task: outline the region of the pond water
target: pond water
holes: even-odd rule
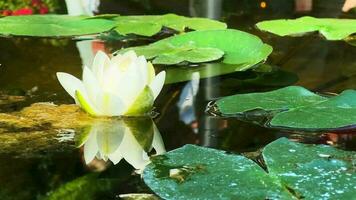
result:
[[[274,49],[264,66],[244,72],[227,73],[222,65],[216,64],[198,66],[199,70],[194,69],[195,66],[184,66],[185,70],[180,70],[175,67],[166,70],[171,80],[189,71],[190,80],[165,85],[161,94],[155,102],[155,111],[160,114],[153,120],[159,132],[150,130],[149,136],[157,153],[164,148],[168,151],[189,144],[193,144],[231,151],[236,153],[253,152],[280,137],[285,137],[306,143],[327,144],[348,150],[356,150],[356,138],[354,133],[309,133],[287,132],[263,127],[234,119],[218,118],[205,113],[206,105],[219,97],[240,93],[267,91],[290,85],[300,85],[313,91],[328,94],[356,88],[356,48],[342,41],[327,41],[316,35],[293,38],[289,37],[278,37],[268,33],[261,32],[254,28],[255,23],[268,19],[297,17],[306,14],[319,17],[340,17],[355,18],[355,15],[341,13],[342,1],[315,1],[312,11],[305,13],[295,12],[293,1],[276,0],[266,1],[267,7],[262,6],[260,1],[197,1],[135,1],[104,1],[100,7],[101,13],[140,14],[153,14],[176,13],[181,15],[207,17],[221,20],[227,23],[229,27],[245,31],[257,35],[266,43],[270,44]],[[60,124],[53,128],[42,125],[38,127],[4,127],[0,121],[0,199],[64,199],[62,195],[69,199],[119,199],[119,194],[134,193],[152,193],[139,176],[133,173],[132,163],[141,164],[129,158],[134,155],[135,148],[132,143],[128,144],[127,154],[124,160],[115,165],[108,162],[96,160],[86,166],[83,154],[85,148],[81,143],[90,141],[90,135],[94,132],[106,132],[105,140],[115,142],[115,137],[110,134],[120,128],[108,123],[94,123],[89,134],[87,129],[66,129],[66,125]],[[82,71],[82,63],[88,63],[90,59],[84,56],[100,50],[111,52],[125,46],[135,45],[149,42],[145,40],[120,42],[109,40],[93,40],[79,41],[63,39],[10,38],[0,38],[0,113],[12,113],[37,102],[52,102],[56,105],[73,103],[72,98],[62,89],[54,74],[59,71],[68,72],[80,78]],[[139,129],[146,124],[152,128],[152,121],[143,120],[140,125],[124,122]],[[54,113],[50,121],[61,121],[61,110]],[[198,79],[206,76],[214,76],[208,78]],[[156,66],[158,71],[163,66]],[[31,118],[31,114],[27,113],[27,117]]]

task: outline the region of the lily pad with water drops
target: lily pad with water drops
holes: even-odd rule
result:
[[[181,199],[293,199],[292,195],[284,188],[278,179],[271,178],[264,170],[251,160],[244,157],[230,154],[226,154],[226,152],[192,145],[187,145],[183,147],[172,151],[162,156],[154,157],[151,164],[148,165],[144,171],[144,181],[154,192],[162,198],[167,200],[172,199],[176,200]]]
[[[278,177],[288,188],[292,190],[295,195],[301,199],[335,199],[346,200],[355,198],[356,188],[356,168],[355,164],[356,160],[356,152],[340,150],[326,145],[309,145],[292,142],[285,138],[282,138],[267,145],[264,149],[262,154],[270,175]]]
[[[266,172],[256,163],[242,156],[225,153],[227,152],[192,145],[188,145],[152,159],[152,163],[148,165],[144,171],[144,181],[156,194],[165,199],[346,199],[351,199],[356,191],[355,185],[356,177],[354,162],[356,162],[355,153],[339,150],[329,146],[321,145],[308,145],[292,142],[285,138],[281,138],[271,143],[265,147],[262,154],[267,168]]]
[[[166,64],[168,65],[181,63],[182,61],[186,61],[194,63],[207,62],[213,61],[222,58],[222,62],[226,64],[247,64],[251,67],[256,64],[267,59],[268,55],[272,52],[272,47],[269,45],[264,43],[256,36],[242,31],[230,29],[224,30],[214,30],[196,31],[170,37],[156,42],[146,46],[141,46],[123,49],[118,51],[119,54],[133,49],[139,55],[144,55],[147,59],[152,59],[154,64]]]
[[[355,33],[356,33],[356,19],[343,19],[321,18],[317,18],[306,16],[296,19],[283,19],[263,21],[256,24],[257,28],[261,30],[270,32],[280,36],[285,36],[290,35],[295,36],[302,35],[306,33],[314,32],[318,31],[321,34],[328,40],[342,40]]]
[[[354,129],[356,124],[356,90],[346,90],[337,96],[328,98],[318,95],[304,88],[296,86],[291,86],[269,92],[261,93],[239,94],[219,99],[211,109],[216,109],[211,111],[223,116],[230,116],[243,117],[247,115],[252,116],[263,116],[267,118],[266,124],[271,127],[277,128],[308,131],[336,131],[348,129]]]

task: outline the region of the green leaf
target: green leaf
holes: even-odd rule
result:
[[[195,48],[190,50],[177,52],[172,52],[164,54],[159,55],[156,59],[153,60],[153,64],[158,64],[163,63],[169,65],[170,65],[183,62],[183,61],[187,61],[191,63],[195,63],[206,62],[217,60],[221,58],[224,54],[224,52],[218,49],[214,48]]]
[[[352,34],[356,33],[356,19],[343,19],[321,18],[322,19],[307,16],[296,19],[284,19],[264,21],[257,23],[256,26],[261,30],[270,32],[276,34],[280,36],[293,35],[301,35],[305,33],[313,32],[317,31],[324,36],[328,40],[340,40],[344,39]]]
[[[218,100],[212,108],[217,109],[211,112],[227,116],[243,117],[247,115],[262,116],[267,117],[269,121],[268,126],[278,128],[311,131],[325,131],[351,129],[356,125],[356,90],[346,90],[339,95],[334,97],[328,98],[320,96],[301,87],[295,86],[291,86],[269,92],[261,93],[240,94],[222,98]]]
[[[216,103],[217,108],[222,115],[226,116],[237,115],[241,115],[248,111],[258,110],[262,110],[268,112],[280,112],[291,109],[321,102],[326,100],[326,98],[315,94],[302,87],[296,86],[291,86],[268,92],[263,93],[259,93],[239,94],[219,99]]]
[[[224,30],[218,30],[196,31],[170,37],[156,42],[146,46],[135,47],[119,50],[118,53],[122,53],[131,50],[136,51],[138,55],[143,55],[149,59],[153,59],[153,62],[157,64],[176,64],[183,61],[200,62],[206,62],[216,60],[221,58],[221,51],[225,53],[224,54],[222,62],[228,64],[248,64],[252,66],[262,61],[267,59],[268,55],[272,52],[272,47],[262,42],[258,37],[245,32],[231,29]],[[167,54],[169,55],[167,59]]]
[[[356,124],[356,91],[352,90],[346,90],[339,95],[331,98],[326,101],[313,105],[298,108],[285,112],[277,114],[271,121],[270,125],[274,127],[282,127],[295,129],[328,130],[338,129],[351,128]]]
[[[355,152],[336,149],[330,146],[322,145],[309,145],[292,142],[285,138],[282,138],[266,146],[263,151],[263,157],[268,168],[269,174],[277,177],[300,197],[305,197],[302,199],[333,199],[346,200],[355,198],[356,189],[355,185],[356,181],[355,165],[356,159]]]
[[[108,32],[113,29],[121,35],[134,34],[144,36],[152,36],[160,32],[163,27],[167,27],[182,32],[187,28],[195,30],[205,30],[226,29],[226,24],[218,21],[202,18],[191,18],[172,14],[162,15],[134,16],[121,16],[114,14],[105,14],[92,17],[86,16],[51,15],[40,15],[14,16],[4,17],[0,18],[0,34],[3,35],[26,36],[47,37],[61,37],[76,36]]]
[[[114,22],[110,20],[102,19],[87,19],[87,16],[78,16],[56,15],[30,15],[26,16],[12,16],[0,18],[0,34],[4,35],[27,36],[47,37],[66,36],[73,36],[93,34],[104,32],[109,30],[114,27]]]
[[[241,156],[226,153],[222,151],[190,145],[171,151],[162,156],[154,157],[144,171],[144,182],[158,195],[164,199],[346,199],[352,199],[356,191],[354,184],[356,180],[355,168],[352,163],[356,162],[355,152],[348,152],[322,145],[308,145],[292,142],[285,138],[281,138],[267,145],[263,151],[263,158],[267,166],[268,173],[251,160]]]
[[[138,97],[137,97],[131,105],[127,112],[123,115],[128,116],[139,116],[145,114],[146,114],[151,111],[153,106],[154,98],[153,94],[151,90],[147,85]]]
[[[222,151],[190,145],[186,145],[183,147],[172,151],[163,156],[159,156],[152,159],[152,164],[149,164],[144,171],[144,181],[154,192],[162,198],[167,200],[172,199],[176,200],[181,199],[292,199],[291,195],[280,183],[277,179],[268,177],[268,174],[254,162],[244,157],[228,154]]]

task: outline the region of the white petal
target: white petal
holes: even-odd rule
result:
[[[67,92],[71,97],[75,99],[75,91],[77,91],[78,90],[82,92],[85,91],[84,85],[83,85],[82,81],[75,77],[70,74],[61,72],[57,72],[57,74],[56,74],[59,81],[62,86]]]
[[[123,114],[127,109],[127,107],[125,103],[124,103],[122,99],[114,94],[108,92],[104,92],[104,93],[99,94],[96,101],[97,101],[97,105],[100,110],[104,116],[119,116]]]
[[[84,146],[84,159],[86,163],[87,164],[91,162],[95,157],[99,149],[98,148],[97,142],[96,139],[96,132],[92,130],[90,133],[89,138],[85,143]]]
[[[157,155],[158,155],[162,154],[166,152],[163,140],[162,139],[161,135],[158,129],[154,123],[153,124],[153,128],[154,134],[153,139],[152,146],[155,150]]]
[[[83,83],[86,90],[89,98],[93,103],[94,104],[96,104],[96,99],[97,97],[101,91],[100,85],[98,81],[92,72],[88,67],[84,66],[83,75]]]
[[[153,80],[149,86],[151,89],[153,93],[154,97],[155,100],[161,91],[164,85],[166,74],[166,73],[167,72],[163,71],[159,73]]]
[[[102,51],[98,51],[96,55],[95,56],[92,67],[92,71],[100,83],[102,82],[105,77],[104,76],[104,72],[106,68],[110,65],[110,59],[107,55],[107,54]]]
[[[124,138],[119,148],[119,151],[126,161],[136,169],[142,169],[148,164],[149,160],[143,159],[146,157],[142,156],[147,153],[144,150],[133,135],[128,129],[125,134]]]
[[[142,75],[140,72],[139,66],[135,63],[131,63],[127,70],[122,76],[117,86],[117,90],[115,94],[121,98],[124,102],[127,107],[131,107],[130,106],[134,101],[140,93],[141,93],[145,86],[144,82],[142,80]]]
[[[148,80],[149,76],[148,74],[149,70],[148,66],[149,67],[147,62],[144,56],[140,56],[134,61],[136,62],[138,67],[141,74],[142,80],[144,84],[144,85],[148,85]]]

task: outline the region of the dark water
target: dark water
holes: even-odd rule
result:
[[[274,50],[265,64],[275,67],[276,72],[257,81],[245,81],[254,78],[259,74],[252,71],[232,73],[196,81],[175,83],[166,85],[155,103],[156,110],[161,114],[154,120],[161,134],[167,151],[189,143],[236,152],[248,152],[255,151],[279,137],[285,137],[308,143],[327,144],[348,150],[356,150],[356,137],[351,133],[336,134],[332,133],[293,133],[269,129],[234,119],[221,119],[206,114],[205,109],[208,102],[222,96],[248,92],[267,91],[290,85],[299,85],[316,92],[329,93],[338,93],[346,89],[356,89],[356,48],[341,41],[327,41],[316,35],[295,38],[287,37],[277,37],[267,33],[262,33],[254,28],[255,23],[262,20],[278,18],[291,18],[306,15],[321,17],[334,17],[355,18],[355,15],[341,13],[342,1],[314,1],[313,10],[305,13],[295,11],[294,1],[276,0],[266,1],[268,7],[260,8],[261,1],[224,1],[220,0],[208,1],[180,1],[133,1],[104,1],[101,6],[102,13],[138,14],[154,14],[175,13],[188,16],[197,16],[214,18],[227,22],[230,28],[242,30],[258,35],[265,42],[273,46]],[[5,147],[0,152],[0,199],[42,199],[65,184],[72,183],[61,191],[65,191],[68,199],[119,199],[118,194],[150,192],[138,175],[132,175],[133,169],[127,162],[123,161],[116,165],[98,162],[86,167],[82,154],[83,149],[75,148],[74,142],[57,143],[53,145],[33,145],[21,146],[15,141],[22,137],[13,132],[15,138],[1,137]],[[24,96],[25,101],[0,104],[0,112],[15,111],[36,102],[53,102],[57,104],[74,103],[60,86],[55,76],[56,71],[64,71],[80,77],[82,62],[75,41],[25,38],[0,38],[0,96],[6,100],[8,95]],[[89,51],[104,49],[111,52],[131,43],[92,41]],[[184,97],[184,91],[191,90],[193,84],[198,89],[193,97]],[[193,104],[189,107],[177,107],[183,102],[192,100]],[[38,144],[40,139],[27,135],[32,144]],[[78,198],[74,195],[82,192]],[[88,184],[80,185],[83,181]]]

